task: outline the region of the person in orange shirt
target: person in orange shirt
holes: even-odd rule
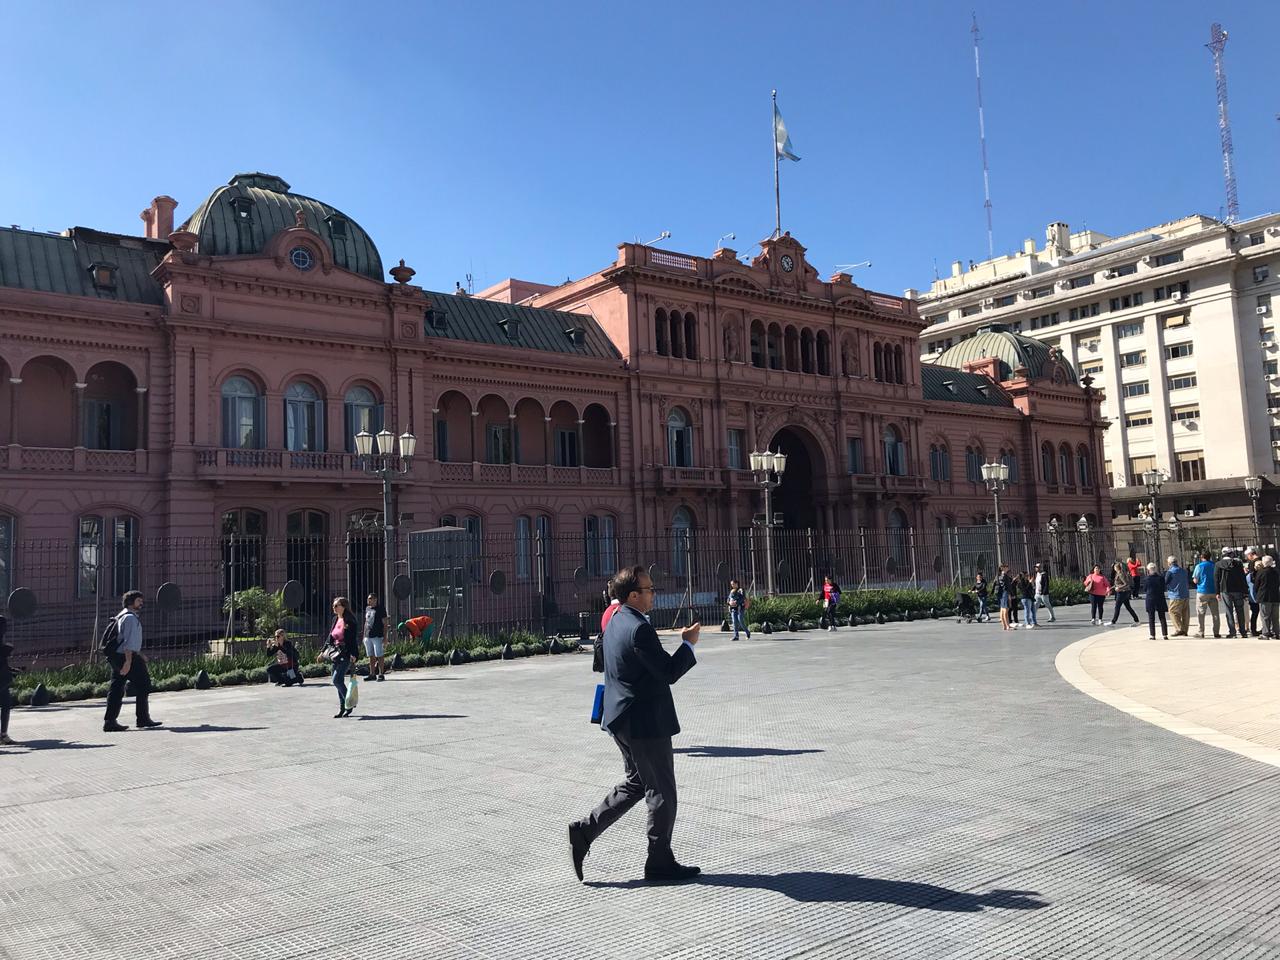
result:
[[[399,624],[397,629],[407,634],[416,640],[421,640],[425,645],[430,639],[432,631],[433,618],[427,615],[423,615],[406,620]]]

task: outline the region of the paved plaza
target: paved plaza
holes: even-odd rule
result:
[[[1054,660],[1065,646],[1098,634],[1076,606],[1046,630],[1002,633],[996,625],[931,621],[757,638],[735,644],[717,632],[705,633],[697,667],[677,685],[680,803],[675,852],[705,870],[701,882],[680,887],[643,886],[644,812],[633,811],[597,842],[586,862],[586,886],[577,883],[570,866],[565,824],[594,805],[621,773],[617,750],[587,719],[595,679],[585,654],[408,672],[366,689],[354,719],[334,721],[334,688],[317,680],[300,689],[252,687],[157,696],[153,708],[164,729],[105,736],[98,702],[16,712],[12,733],[36,747],[0,751],[0,959],[58,958],[723,958],[1280,958],[1280,770],[1154,726],[1087,696],[1059,676]]]

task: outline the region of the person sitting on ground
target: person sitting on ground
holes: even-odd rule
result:
[[[303,679],[299,666],[298,652],[295,645],[288,638],[285,629],[277,629],[272,637],[267,643],[267,652],[275,658],[274,662],[268,665],[267,670],[268,680],[278,686],[303,685]]]

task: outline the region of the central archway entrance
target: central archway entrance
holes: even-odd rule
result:
[[[798,427],[789,426],[777,431],[769,445],[769,449],[786,454],[787,462],[781,483],[773,494],[773,513],[782,515],[782,526],[789,528],[811,528],[820,526],[817,504],[825,486],[826,467],[820,446],[808,431]]]

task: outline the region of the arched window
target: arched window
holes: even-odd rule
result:
[[[264,445],[264,399],[254,384],[244,376],[232,376],[225,381],[221,389],[222,422],[222,447],[234,449],[261,449]]]
[[[655,314],[654,329],[655,327],[655,349],[658,354],[664,356],[668,354],[668,323],[667,314],[664,309],[659,308]]]
[[[822,376],[831,376],[831,343],[830,336],[824,331],[819,331],[816,338],[816,365],[817,373]]]
[[[292,384],[285,392],[285,418],[286,448],[291,451],[319,451],[324,449],[323,431],[324,421],[323,403],[317,390],[308,383],[299,381]]]
[[[1083,445],[1077,448],[1076,458],[1077,472],[1079,484],[1081,488],[1093,488],[1093,478],[1091,460],[1088,450]]]
[[[694,525],[693,516],[687,507],[680,506],[673,513],[671,523],[671,572],[674,577],[684,578],[688,575]]]
[[[877,342],[873,348],[873,359],[874,379],[877,381],[883,381],[885,377],[883,350],[882,346]]]
[[[697,344],[696,319],[694,314],[690,312],[685,314],[683,319],[684,327],[684,343],[685,351],[684,355],[687,359],[694,360],[698,359]]]
[[[139,520],[131,515],[104,516],[96,514],[81,516],[78,522],[76,594],[80,597],[90,597],[102,592],[117,598],[125,592],[139,587]]]
[[[345,448],[348,453],[357,452],[354,440],[356,433],[365,432],[375,435],[383,428],[383,407],[369,388],[362,386],[355,386],[348,390],[344,399],[344,418]]]
[[[1054,485],[1057,483],[1054,465],[1054,456],[1052,447],[1050,443],[1046,441],[1041,445],[1041,466],[1043,481],[1048,485]]]
[[[795,372],[800,372],[800,357],[799,336],[794,326],[788,326],[785,330],[784,338],[785,354],[785,366],[788,371]]]
[[[679,311],[673,309],[670,314],[669,324],[670,334],[670,356],[677,358],[684,358],[684,326],[683,319]]]
[[[776,324],[771,324],[768,329],[767,338],[767,355],[768,369],[779,370],[783,369],[782,358],[782,335],[781,328]]]
[[[1008,467],[1008,480],[1010,484],[1019,482],[1018,465],[1016,454],[1012,449],[1001,448],[999,452],[999,461]]]
[[[985,462],[985,454],[980,446],[966,446],[966,479],[975,483],[983,482],[981,469]]]
[[[224,580],[224,595],[228,596],[237,591],[263,585],[263,539],[266,533],[266,515],[262,512],[248,507],[223,512],[221,525]]]
[[[692,427],[688,417],[681,409],[677,408],[671,411],[667,419],[668,464],[674,467],[693,467]]]
[[[902,510],[895,508],[887,515],[887,538],[888,556],[886,560],[886,573],[891,577],[906,579],[910,577],[909,522],[907,516]]]
[[[750,329],[750,361],[753,366],[759,368],[765,368],[765,336],[764,327],[761,321],[757,320],[752,322]]]
[[[611,514],[594,514],[584,517],[584,561],[588,574],[592,576],[611,576],[618,568],[616,533],[616,520]]]
[[[815,342],[813,332],[806,328],[800,332],[800,366],[802,372],[811,374],[816,372],[815,357]]]
[[[893,349],[893,381],[898,384],[905,384],[904,375],[903,352],[901,345],[896,345]]]
[[[1060,481],[1065,487],[1073,484],[1074,473],[1070,448],[1065,443],[1059,448],[1058,459],[1058,474]]]
[[[932,479],[939,481],[946,481],[950,479],[949,447],[945,444],[936,444],[930,446],[930,474]]]
[[[891,425],[885,428],[883,436],[883,447],[885,471],[888,475],[903,476],[907,475],[907,455],[906,446],[896,428]]]

